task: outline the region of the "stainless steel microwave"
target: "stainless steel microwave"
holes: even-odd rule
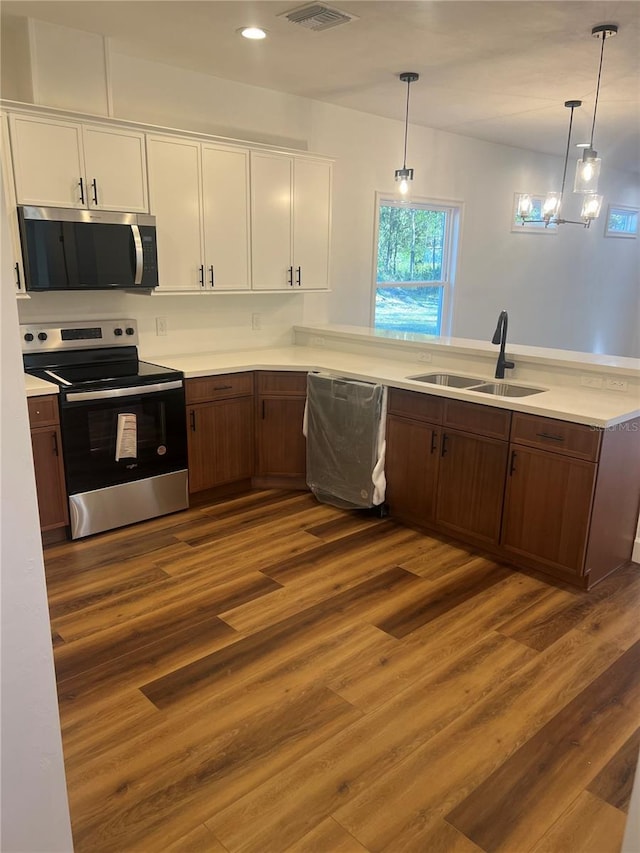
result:
[[[18,213],[26,286],[27,291],[99,290],[151,288],[158,286],[157,252],[155,218],[149,215],[91,210],[18,206]]]

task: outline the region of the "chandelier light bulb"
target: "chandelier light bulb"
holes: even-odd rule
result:
[[[594,193],[590,193],[585,195],[582,207],[581,216],[587,223],[599,217],[603,199],[603,196]]]
[[[518,202],[518,210],[517,214],[520,218],[524,218],[529,217],[532,211],[533,205],[532,200],[530,195],[526,194],[520,194]]]
[[[558,215],[560,211],[561,199],[561,194],[556,192],[549,192],[547,195],[543,204],[542,211],[543,218],[549,219]]]

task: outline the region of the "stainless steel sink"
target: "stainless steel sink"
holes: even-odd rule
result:
[[[457,388],[469,388],[481,384],[482,380],[475,378],[443,373],[433,373],[424,375],[412,376],[406,377],[409,379],[435,385],[452,387]]]
[[[487,394],[495,396],[510,397],[523,397],[543,392],[545,389],[522,386],[505,383],[485,383],[468,389],[475,392]]]

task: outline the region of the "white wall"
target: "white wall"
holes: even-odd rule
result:
[[[0,308],[2,408],[0,458],[2,509],[0,532],[1,642],[1,783],[2,793],[0,847],[5,853],[71,851],[72,844],[65,781],[43,562],[38,520],[35,487],[17,322],[6,218],[2,207],[1,238],[2,252]]]
[[[85,308],[107,318],[124,309],[140,320],[144,353],[178,352],[187,347],[255,346],[282,340],[292,322],[312,320],[368,325],[372,276],[374,201],[376,191],[393,192],[393,175],[402,155],[403,128],[400,123],[306,99],[228,81],[126,55],[113,42],[110,59],[113,114],[118,117],[312,150],[335,157],[331,295],[171,297],[165,299],[92,294]],[[513,342],[640,356],[640,240],[604,239],[602,218],[588,230],[567,224],[554,236],[510,232],[513,195],[517,190],[544,193],[560,183],[562,159],[424,128],[410,127],[409,162],[416,169],[415,194],[465,202],[459,273],[455,291],[453,335],[484,339],[492,333],[499,309],[510,310],[510,338]],[[640,205],[640,181],[628,174],[617,173],[605,157],[601,183],[606,202]],[[55,319],[76,311],[75,301],[49,294],[20,305],[21,320]],[[38,72],[47,79],[50,99],[60,90],[60,104],[69,99],[65,51],[57,49],[54,60]],[[168,337],[155,338],[155,316],[169,315]],[[264,332],[251,332],[251,312],[262,313]],[[577,213],[577,198],[571,197],[567,214]],[[53,54],[42,48],[35,53],[42,61]],[[78,32],[68,30],[69,43],[77,44]],[[102,103],[84,105],[86,110],[99,112]],[[37,29],[39,41],[47,38],[48,28]],[[58,49],[65,33],[55,32]]]

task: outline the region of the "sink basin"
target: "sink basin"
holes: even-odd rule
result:
[[[444,373],[429,374],[416,376],[409,376],[408,379],[410,379],[436,385],[458,388],[468,388],[478,385],[483,381],[479,379]]]
[[[547,389],[536,388],[505,383],[484,383],[469,389],[475,392],[487,394],[495,396],[510,397],[523,397],[540,393]]]

